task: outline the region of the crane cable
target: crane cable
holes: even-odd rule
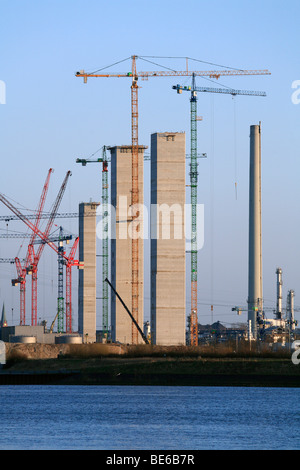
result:
[[[211,148],[210,171],[210,207],[211,205],[210,214],[210,232],[211,232],[210,236],[211,240],[210,260],[211,268],[210,279],[211,301],[211,320],[213,324],[213,314],[214,292],[214,137],[215,139],[214,132],[214,125],[215,127],[214,118],[214,97],[215,96],[211,95]]]
[[[237,152],[236,133],[236,103],[235,96],[232,96],[234,104],[234,162],[235,180],[235,197],[237,201],[237,199],[237,176]]]

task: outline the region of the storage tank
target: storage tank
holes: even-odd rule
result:
[[[10,336],[10,340],[9,338],[10,343],[17,343],[30,344],[34,344],[38,341],[37,340],[35,336],[17,335],[13,335],[15,336]]]
[[[78,335],[60,335],[62,336],[57,336],[55,339],[55,343],[58,344],[82,344],[82,337]]]

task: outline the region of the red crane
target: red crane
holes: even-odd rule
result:
[[[48,244],[58,255],[59,249],[45,234],[28,219],[9,201],[8,201],[4,195],[0,193],[0,201],[5,205],[21,220],[31,229],[33,233],[41,239],[44,243],[42,245]],[[68,257],[65,252],[60,254],[64,259],[69,271],[68,276],[68,285],[69,287],[67,297],[68,322],[67,329],[70,333],[71,325],[71,314],[72,310],[71,291],[71,279],[70,270],[71,266],[83,267],[83,263],[81,263],[77,260],[74,260],[74,258],[77,246],[78,246],[79,238],[77,238],[74,243],[70,256]],[[32,258],[32,250],[30,255]]]
[[[15,257],[15,262],[17,270],[17,279],[12,280],[12,285],[14,286],[18,284],[20,285],[20,325],[25,325],[25,315],[26,305],[25,301],[26,297],[26,277],[27,269],[29,265],[31,258],[31,247],[32,247],[36,237],[36,233],[32,232],[29,243],[27,253],[23,267],[22,266],[19,258]],[[54,169],[50,168],[43,188],[36,215],[36,218],[34,223],[35,227],[39,228],[39,225],[47,194],[49,186],[50,177]]]
[[[35,253],[33,245],[29,245],[30,259],[30,263],[27,267],[27,274],[32,274],[32,326],[37,326],[37,274],[38,264],[44,249],[45,243],[39,245],[37,253]],[[51,230],[54,222],[55,217],[62,199],[64,193],[66,188],[67,182],[72,172],[68,171],[65,177],[52,209],[44,234],[44,238],[48,239]]]
[[[74,260],[79,241],[79,237],[77,237],[74,243],[66,262],[66,333],[72,333],[72,272],[71,270],[73,266],[81,267],[81,262],[80,264],[78,260]]]

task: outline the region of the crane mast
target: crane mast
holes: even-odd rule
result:
[[[103,145],[102,152],[102,157],[95,160],[89,159],[77,159],[75,163],[81,163],[83,167],[88,163],[102,163],[102,197],[103,219],[105,221],[103,226],[102,249],[102,322],[103,332],[106,338],[108,338],[108,332],[109,328],[108,323],[108,285],[105,279],[108,278],[108,238],[107,234],[108,230],[108,221],[107,223],[108,210],[108,159],[106,151],[107,147]]]
[[[57,316],[58,322],[57,329],[58,333],[63,332],[64,318],[64,288],[63,284],[64,262],[63,254],[64,250],[63,243],[63,229],[64,228],[60,227],[59,235],[58,248],[58,287],[57,310]]]
[[[197,257],[198,253],[197,246],[197,191],[198,185],[197,140],[197,95],[194,90],[191,94],[190,104],[191,102],[191,155],[190,172],[191,194],[191,225],[192,223],[191,232],[191,315],[190,319],[191,337],[191,345],[196,346],[198,345],[198,328],[197,305]],[[193,82],[193,89],[195,86],[195,74],[192,78]]]
[[[108,163],[106,151],[106,145],[103,148],[103,155],[102,178],[102,198],[103,212],[104,220],[106,221],[103,227],[104,234],[102,242],[102,325],[104,334],[107,340],[109,327],[108,322],[108,285],[105,279],[108,278],[108,225],[107,217],[108,215]]]
[[[132,83],[131,87],[132,125],[132,198],[131,202],[132,216],[132,223],[137,216],[133,214],[138,214],[139,194],[139,176],[138,153],[138,88],[137,81],[138,79],[136,71],[136,56],[132,56]],[[132,233],[131,247],[132,251],[132,314],[137,324],[139,324],[139,238]],[[132,344],[138,344],[138,330],[134,322],[132,322]]]

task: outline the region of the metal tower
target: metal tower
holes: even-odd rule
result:
[[[59,227],[59,236],[55,236],[48,238],[53,242],[58,242],[58,286],[57,309],[57,314],[55,318],[58,318],[57,332],[60,333],[64,332],[64,317],[65,313],[64,302],[64,267],[65,263],[64,256],[65,252],[63,242],[70,243],[68,242],[72,239],[72,235],[64,235],[63,227]],[[38,240],[33,243],[37,244],[46,243],[42,240]]]
[[[103,218],[104,224],[102,228],[103,232],[102,243],[102,324],[103,332],[106,338],[108,337],[108,332],[109,328],[108,321],[108,308],[109,302],[108,285],[105,279],[109,277],[108,274],[108,225],[107,221],[108,211],[108,187],[109,189],[108,180],[108,159],[106,151],[108,147],[104,146],[102,148],[102,158],[94,160],[88,159],[77,159],[75,163],[81,163],[83,167],[88,163],[102,163],[102,198]]]
[[[64,228],[60,227],[58,245],[58,288],[57,309],[58,319],[57,332],[59,333],[63,332],[64,328],[64,288],[63,284],[64,278],[63,274],[64,272],[64,260],[63,255],[64,251],[63,242],[63,229]]]
[[[191,241],[191,306],[190,323],[191,345],[196,346],[198,345],[198,324],[197,301],[198,289],[197,274],[198,270],[197,261],[198,252],[197,245],[197,190],[198,186],[197,139],[197,111],[197,92],[222,93],[233,95],[241,95],[266,96],[265,92],[246,91],[227,88],[196,87],[195,76],[197,75],[193,72],[192,77],[192,86],[184,86],[178,85],[171,87],[174,89],[180,94],[184,91],[190,91],[191,93],[190,101],[191,105],[190,109],[191,119],[191,161],[190,166],[191,200]]]

